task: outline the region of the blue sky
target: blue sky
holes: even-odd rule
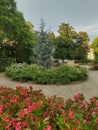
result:
[[[94,37],[98,36],[98,0],[16,0],[18,9],[20,11],[23,13],[26,20],[31,22],[34,26],[36,31],[37,30],[39,29],[40,19],[43,18],[47,26],[47,28],[49,28],[57,34],[58,26],[63,22],[68,23],[74,27],[75,31],[79,32],[80,31],[85,31],[89,34],[89,38],[90,37],[92,41]]]

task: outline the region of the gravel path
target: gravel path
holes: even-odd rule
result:
[[[15,81],[11,81],[10,78],[6,77],[4,73],[0,73],[0,86],[11,87],[15,88],[18,85],[24,86],[26,87],[30,85],[32,85],[34,89],[42,89],[43,93],[48,96],[57,95],[57,96],[61,96],[65,99],[72,98],[75,94],[79,92],[84,94],[84,95],[87,100],[91,97],[98,96],[98,71],[89,71],[89,75],[88,80],[87,80],[83,82],[75,83],[67,85],[36,85],[30,82],[23,83]]]

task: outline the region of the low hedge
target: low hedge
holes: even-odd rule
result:
[[[40,91],[42,90],[33,90],[31,85],[29,88],[18,86],[17,85],[16,89],[0,87],[0,130],[98,130],[98,98],[96,97],[92,98],[88,101],[84,100],[84,99],[83,95],[79,93],[74,96],[73,99],[69,99],[65,101],[62,97],[57,97],[55,96],[51,97],[47,97]]]
[[[82,68],[78,66],[73,66],[75,67],[64,65],[62,65],[59,67],[54,68],[50,69],[45,69],[42,67],[40,67],[34,64],[29,65],[25,63],[21,64],[13,64],[9,67],[6,70],[7,77],[8,76],[12,78],[10,79],[22,81],[26,81],[30,80],[34,82],[34,83],[41,84],[64,84],[69,83],[74,81],[85,80],[87,77],[87,72],[86,68]]]

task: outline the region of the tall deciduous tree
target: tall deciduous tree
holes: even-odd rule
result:
[[[85,32],[79,31],[81,32],[77,33],[76,44],[76,59],[78,60],[82,60],[87,58],[88,48],[89,41],[89,37],[87,33]]]
[[[58,32],[63,39],[70,40],[74,39],[75,35],[76,37],[76,32],[75,32],[73,27],[71,26],[69,25],[71,24],[65,23],[61,23],[61,25],[59,27]]]
[[[29,62],[30,55],[32,55],[33,36],[33,34],[30,30],[30,28],[26,23],[22,13],[18,11],[17,12],[16,2],[13,0],[0,0],[0,50],[2,55],[4,56],[11,57],[15,58],[17,62],[21,62],[26,61],[24,62]]]
[[[74,41],[70,40],[66,40],[63,38],[59,36],[60,37],[55,38],[55,40],[53,41],[55,45],[55,49],[54,58],[57,59],[61,59],[63,61],[66,59],[75,59],[75,45]]]
[[[89,38],[87,33],[85,32],[78,32],[80,33],[75,32],[73,27],[68,24],[64,23],[61,23],[60,27],[59,25],[59,29],[58,31],[60,35],[59,36],[59,37],[54,40],[54,43],[56,43],[55,52],[54,56],[55,58],[64,60],[65,59],[70,59],[81,60],[86,59],[87,55],[88,49]]]
[[[53,50],[51,42],[49,38],[49,34],[48,34],[46,30],[45,32],[45,24],[43,20],[44,19],[41,19],[40,30],[38,34],[38,42],[35,47],[35,59],[36,63],[40,66],[43,66],[45,68],[50,68],[52,64],[52,58]]]

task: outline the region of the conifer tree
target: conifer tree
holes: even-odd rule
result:
[[[44,19],[41,19],[40,30],[38,36],[38,42],[35,48],[35,60],[37,64],[37,65],[42,66],[45,68],[50,68],[52,64],[52,58],[53,50],[51,42],[49,38],[49,34],[48,33],[45,29],[45,24],[43,20]]]

